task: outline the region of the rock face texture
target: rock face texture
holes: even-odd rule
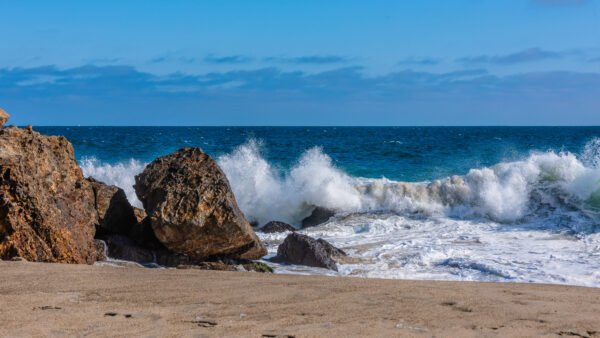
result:
[[[0,129],[2,129],[4,127],[10,116],[4,110],[0,108]]]
[[[157,238],[170,250],[187,255],[191,258],[200,260],[215,255],[246,259],[258,259],[266,254],[266,249],[253,232],[251,227],[238,207],[226,177],[213,159],[198,148],[183,148],[171,154],[158,158],[147,166],[143,172],[136,176],[135,190],[138,197],[142,202],[147,213],[150,224]]]
[[[97,254],[94,237],[98,220],[93,189],[89,182],[85,180],[73,154],[73,146],[62,136],[43,136],[29,128],[21,129],[11,126],[0,131],[0,258],[4,259],[19,256],[31,261],[74,263],[92,263],[96,260]],[[5,122],[0,116],[0,122]]]
[[[323,223],[327,222],[329,219],[335,215],[334,211],[324,208],[320,207],[316,207],[311,214],[311,215],[303,219],[301,223],[303,229],[309,227],[316,226]]]
[[[264,233],[277,233],[289,231],[293,232],[297,230],[292,226],[286,223],[277,221],[271,221],[265,225],[261,228],[258,230]]]
[[[274,260],[294,264],[325,268],[331,270],[338,271],[337,266],[333,258],[346,255],[343,251],[333,246],[329,243],[322,239],[315,240],[314,238],[294,232],[286,237],[284,241],[278,248],[277,255]]]

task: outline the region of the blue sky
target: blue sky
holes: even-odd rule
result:
[[[0,106],[12,115],[11,123],[46,125],[600,125],[600,0],[575,0],[301,1],[99,1],[0,1]]]

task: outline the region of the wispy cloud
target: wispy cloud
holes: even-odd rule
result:
[[[203,60],[208,63],[217,64],[237,64],[246,63],[252,61],[252,58],[248,56],[242,55],[217,56],[211,55],[207,55]]]
[[[283,123],[317,123],[327,116],[324,112],[344,111],[347,116],[364,116],[363,125],[377,111],[385,122],[402,110],[417,116],[411,121],[397,120],[393,123],[426,123],[436,113],[436,123],[478,123],[477,120],[450,120],[450,113],[473,112],[472,117],[477,118],[479,113],[504,115],[509,111],[518,112],[511,124],[538,113],[557,112],[553,123],[575,123],[575,119],[561,120],[565,109],[576,109],[578,114],[593,116],[600,103],[597,91],[600,86],[600,73],[548,72],[527,73],[503,77],[492,75],[482,68],[444,73],[420,72],[408,70],[375,76],[367,76],[361,67],[346,67],[318,73],[288,72],[274,67],[249,70],[195,74],[175,73],[161,77],[127,66],[88,66],[63,69],[52,66],[29,68],[0,68],[0,100],[6,107],[17,106],[45,113],[50,105],[57,111],[71,111],[74,117],[78,111],[97,112],[104,120],[124,121],[125,116],[137,116],[139,123],[171,124],[208,123],[241,123],[240,106],[243,113],[252,113],[256,119],[244,120],[262,124]],[[176,121],[164,116],[165,111],[181,113],[180,120]],[[281,112],[297,113],[298,121],[293,118],[277,119]],[[193,121],[194,111],[213,112]],[[319,111],[312,121],[306,116]],[[236,116],[236,119],[224,121],[225,116]],[[40,113],[39,121],[46,121],[44,115]],[[48,117],[47,123],[57,123]],[[259,116],[269,116],[260,121]],[[349,122],[336,120],[338,124]]]
[[[307,55],[309,56],[289,57],[268,57],[263,59],[264,61],[269,62],[294,63],[295,64],[333,64],[344,63],[348,61],[346,57],[334,55]]]
[[[434,58],[428,58],[408,57],[398,62],[399,65],[417,65],[426,66],[439,64],[439,60]]]
[[[519,52],[503,55],[481,55],[473,57],[464,57],[457,60],[458,62],[468,64],[479,64],[486,63],[504,65],[528,62],[540,61],[550,59],[561,58],[565,53],[543,50],[539,48],[530,48]]]

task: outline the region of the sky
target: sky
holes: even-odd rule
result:
[[[10,123],[21,125],[156,125],[179,126],[226,125],[382,125],[600,125],[600,0],[530,0],[310,1],[27,1],[0,1],[0,106],[11,115]]]

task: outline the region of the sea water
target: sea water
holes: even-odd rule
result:
[[[297,227],[318,205],[336,212],[327,223],[300,231],[312,237],[320,237],[345,250],[350,256],[336,271],[271,263],[279,273],[318,274],[387,278],[555,283],[600,286],[600,127],[235,127],[38,127],[40,133],[66,136],[73,144],[78,161],[85,175],[122,187],[133,205],[141,206],[133,189],[134,178],[152,159],[184,147],[199,147],[215,158],[228,177],[239,205],[249,221],[262,225],[271,220],[284,221]],[[258,234],[270,250],[267,259],[273,256],[286,234]]]

